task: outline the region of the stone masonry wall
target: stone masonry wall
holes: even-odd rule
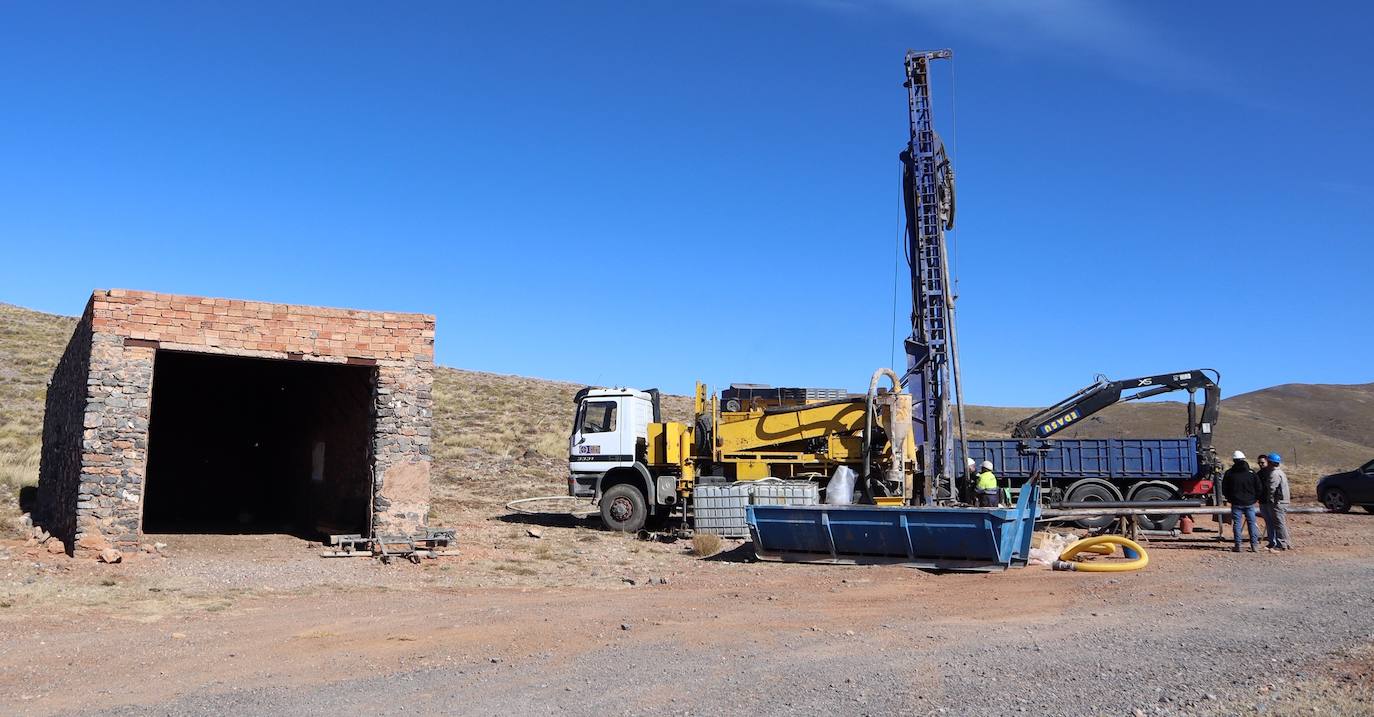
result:
[[[143,489],[147,456],[155,349],[147,346],[125,346],[122,337],[95,331],[92,341],[82,448],[82,466],[76,506],[76,549],[97,552],[111,546],[133,551],[140,544]]]
[[[416,525],[425,525],[430,502],[429,481],[431,467],[432,371],[427,369],[400,367],[381,367],[377,375],[373,452],[374,464],[374,490],[373,535],[393,535],[413,532]]]
[[[429,505],[434,317],[429,315],[336,309],[117,290],[96,290],[50,387],[40,484],[40,505],[53,533],[78,549],[99,550],[111,544],[124,550],[136,550],[140,537],[155,354],[160,349],[290,360],[375,365],[373,461],[373,530],[379,534],[411,533],[424,528]],[[79,470],[73,470],[73,440],[56,427],[69,426],[73,415],[81,416]]]
[[[91,347],[91,310],[88,304],[55,370],[46,395],[42,440],[43,448],[40,465],[40,481],[34,518],[69,549],[74,541],[77,514],[70,508],[77,503],[82,463],[83,420],[86,406],[87,381]]]

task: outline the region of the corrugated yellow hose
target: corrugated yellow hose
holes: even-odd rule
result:
[[[1137,543],[1122,536],[1110,535],[1103,535],[1088,538],[1078,541],[1066,548],[1052,566],[1054,570],[1063,570],[1089,572],[1120,572],[1140,569],[1148,565],[1149,560],[1147,552]],[[1072,559],[1080,553],[1090,552],[1102,555],[1109,555],[1115,552],[1115,544],[1133,550],[1140,557],[1126,562],[1094,562],[1080,563]]]

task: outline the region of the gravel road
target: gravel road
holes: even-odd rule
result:
[[[663,587],[506,593],[470,593],[440,602],[460,633],[417,641],[412,652],[361,662],[347,659],[358,644],[344,645],[330,658],[341,670],[305,681],[262,672],[250,682],[227,675],[171,697],[122,706],[117,692],[78,714],[149,715],[457,714],[560,713],[572,715],[770,713],[1135,715],[1285,713],[1320,701],[1318,675],[1344,652],[1374,643],[1374,517],[1313,515],[1294,532],[1311,547],[1288,554],[1232,554],[1214,544],[1192,543],[1154,549],[1149,570],[1118,575],[1060,574],[1033,568],[1000,575],[929,575],[900,568],[848,568],[776,565],[721,565],[725,580],[690,577]],[[404,623],[402,613],[425,614],[423,599],[389,618],[364,599],[357,615]],[[1323,701],[1319,713],[1368,714],[1374,703]],[[214,642],[200,650],[213,662]]]

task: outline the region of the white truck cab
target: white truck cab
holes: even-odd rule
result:
[[[650,514],[657,513],[658,489],[645,464],[649,423],[660,420],[660,393],[655,389],[646,391],[624,388],[589,388],[581,389],[575,396],[575,419],[569,441],[569,495],[589,498],[601,504],[607,492],[618,486],[630,486],[614,490],[609,502],[602,505],[602,520],[613,529],[638,530]],[[670,489],[666,499],[670,502],[676,498]]]

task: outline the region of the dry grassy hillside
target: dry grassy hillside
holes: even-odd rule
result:
[[[1287,384],[1236,396],[1226,400],[1224,405],[1229,416],[1289,426],[1298,426],[1331,439],[1362,446],[1374,445],[1374,383],[1357,385]]]
[[[573,421],[573,397],[581,385],[570,383],[440,367],[436,372],[434,389],[435,407],[435,436],[434,455],[441,467],[450,467],[468,457],[511,459],[539,456],[562,460],[567,458],[568,435]],[[679,396],[664,396],[663,410],[667,417],[683,420],[691,411],[691,399]]]
[[[0,302],[0,511],[7,515],[16,510],[18,490],[23,486],[35,484],[37,480],[44,400],[47,382],[76,323],[76,319],[37,312]]]
[[[444,368],[436,371],[434,446],[437,473],[436,512],[441,521],[469,502],[489,502],[561,491],[566,467],[566,438],[572,418],[572,397],[579,386],[562,382]],[[1283,453],[1300,488],[1310,492],[1313,479],[1324,472],[1348,468],[1374,456],[1374,383],[1359,386],[1287,385],[1226,399],[1217,431],[1219,449],[1227,453],[1238,447],[1251,455],[1265,450]],[[45,384],[76,321],[0,303],[0,513],[13,515],[19,487],[36,482]],[[1185,412],[1181,403],[1152,403],[1111,407],[1061,435],[1065,437],[1164,436],[1181,434]],[[969,407],[970,436],[988,438],[1006,436],[1012,424],[1033,411],[1021,408]],[[691,411],[688,397],[665,397],[665,414],[680,420]]]

